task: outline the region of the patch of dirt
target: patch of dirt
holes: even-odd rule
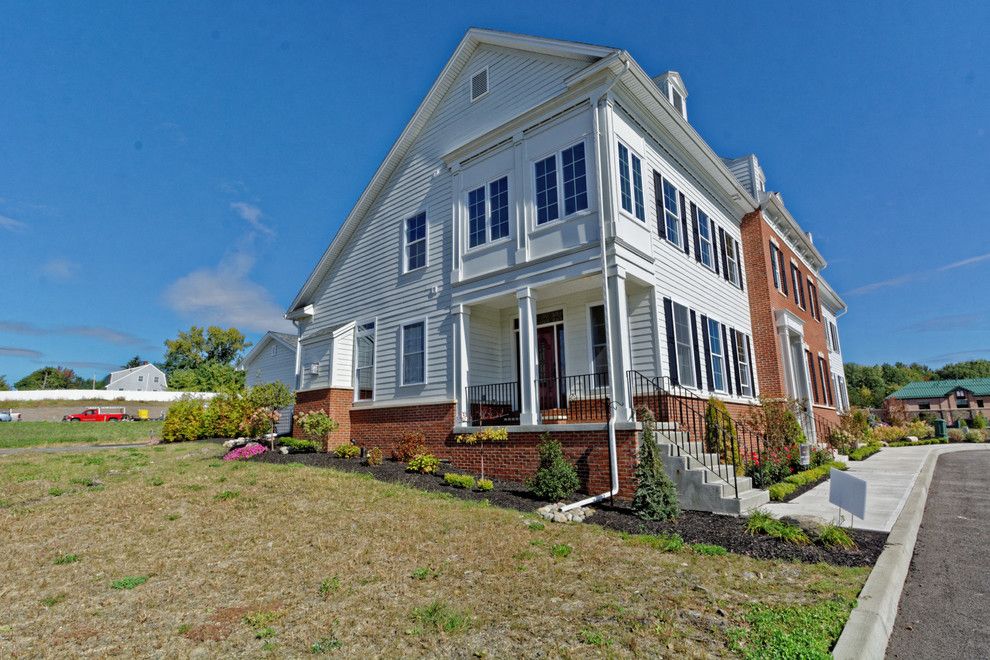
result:
[[[677,533],[688,543],[720,544],[731,552],[761,559],[780,559],[845,566],[873,566],[884,548],[887,537],[887,533],[862,530],[848,530],[858,546],[852,550],[830,549],[820,545],[796,545],[763,535],[750,535],[745,529],[746,519],[695,511],[686,511],[674,522],[653,522],[640,519],[628,508],[620,506],[594,505],[595,513],[586,521],[617,531],[638,534]],[[357,459],[341,459],[325,453],[284,454],[269,451],[248,460],[278,464],[299,463],[310,466],[367,474],[381,481],[402,484],[426,491],[447,493],[458,498],[472,500],[488,500],[491,504],[531,513],[546,503],[533,495],[524,484],[494,479],[494,490],[486,492],[469,491],[448,486],[442,480],[443,471],[460,471],[446,463],[435,476],[406,472],[404,464],[389,460],[378,466],[367,466]]]

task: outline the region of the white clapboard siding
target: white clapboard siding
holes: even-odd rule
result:
[[[281,382],[292,392],[295,388],[295,352],[277,341],[269,339],[244,362],[245,380],[248,387],[276,382]],[[280,410],[280,419],[276,427],[276,433],[285,434],[291,430],[292,406]]]

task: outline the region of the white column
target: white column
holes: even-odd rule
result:
[[[627,373],[631,368],[631,351],[629,339],[628,309],[626,291],[626,272],[617,268],[615,272],[607,276],[607,291],[609,298],[609,311],[608,340],[611,344],[610,387],[617,422],[624,422],[633,420],[632,402],[628,393]]]
[[[456,401],[455,422],[456,426],[467,426],[469,422],[469,409],[467,395],[467,389],[469,382],[469,362],[470,308],[465,305],[454,305],[451,310],[454,322],[454,363],[453,367],[454,395]]]
[[[301,339],[302,329],[298,322],[296,323],[297,333],[294,370],[295,370],[295,390],[301,389],[302,385],[302,352]]]
[[[520,417],[520,425],[535,424],[539,422],[539,415],[537,391],[535,382],[537,373],[536,354],[536,300],[535,295],[531,288],[527,287],[517,291],[517,297],[519,316],[519,338],[521,410]]]

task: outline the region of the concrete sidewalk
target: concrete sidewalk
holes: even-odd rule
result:
[[[988,445],[924,445],[917,447],[886,448],[864,461],[848,461],[848,474],[867,480],[866,518],[853,520],[853,527],[858,528],[889,532],[903,507],[919,473],[930,454],[968,450],[990,449]],[[825,482],[787,503],[771,503],[763,508],[776,517],[791,516],[813,516],[827,522],[838,522],[839,510],[829,502],[830,481]],[[843,514],[847,517],[844,522],[848,525],[848,514]]]

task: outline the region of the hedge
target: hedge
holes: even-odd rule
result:
[[[769,487],[770,499],[774,501],[782,501],[801,487],[815,484],[826,479],[829,475],[832,468],[843,470],[847,469],[846,464],[838,461],[834,461],[827,464],[788,476],[782,481]]]
[[[881,447],[879,444],[869,444],[850,451],[849,456],[848,456],[850,460],[861,461],[871,456],[879,451]]]
[[[948,438],[931,438],[933,439],[919,440],[915,442],[907,441],[899,441],[888,443],[887,447],[895,447],[916,446],[938,444],[948,444]]]

